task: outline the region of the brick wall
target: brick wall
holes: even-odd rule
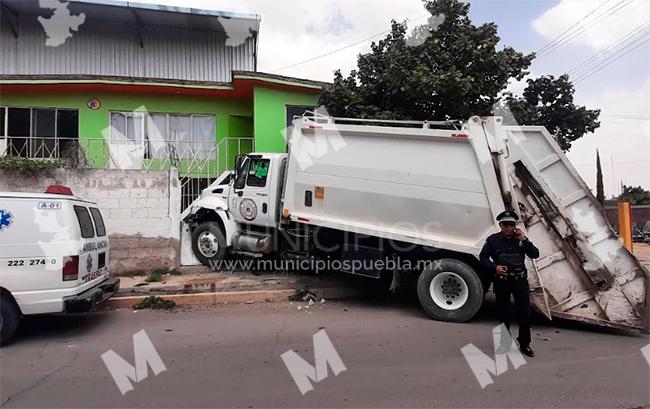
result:
[[[631,215],[631,219],[632,225],[636,225],[638,228],[643,229],[644,225],[650,220],[650,205],[630,205]],[[608,206],[604,208],[606,216],[608,220],[617,232],[618,230],[618,211],[616,206]]]
[[[33,176],[0,170],[0,191],[29,192],[43,192],[50,184],[61,184],[70,187],[75,195],[96,202],[102,212],[111,243],[110,268],[112,273],[134,269],[149,269],[157,267],[171,267],[179,265],[180,243],[180,205],[181,189],[176,171],[110,170],[76,170],[56,169]]]

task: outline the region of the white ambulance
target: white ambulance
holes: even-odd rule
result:
[[[5,344],[15,332],[21,316],[34,314],[88,311],[95,305],[108,299],[119,290],[119,279],[109,277],[108,271],[109,251],[109,241],[101,214],[95,203],[74,196],[70,188],[59,185],[52,185],[43,193],[28,193],[0,192],[0,342]]]

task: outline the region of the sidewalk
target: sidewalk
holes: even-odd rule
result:
[[[318,299],[339,299],[360,295],[364,291],[359,285],[359,280],[344,274],[324,276],[304,275],[281,273],[271,273],[256,275],[246,272],[215,272],[204,266],[190,266],[177,269],[182,275],[165,275],[161,282],[146,283],[145,279],[149,276],[120,277],[121,283],[119,292],[109,300],[109,305],[113,307],[128,308],[149,296],[159,296],[164,299],[175,301],[177,305],[232,303],[270,302],[285,301],[298,289],[308,289],[315,294]]]

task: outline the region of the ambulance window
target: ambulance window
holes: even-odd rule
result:
[[[82,238],[93,238],[95,234],[94,235],[94,231],[90,215],[86,207],[74,205],[73,207],[77,217],[80,226]]]
[[[90,210],[95,226],[96,232],[97,232],[97,236],[101,237],[106,235],[106,232],[102,216],[100,210],[96,208],[91,207]]]

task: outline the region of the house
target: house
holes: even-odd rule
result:
[[[285,130],[293,117],[315,107],[324,83],[257,72],[261,16],[256,15],[110,0],[0,0],[0,155],[61,161],[73,167],[73,171],[62,170],[51,176],[28,179],[0,176],[0,190],[40,191],[48,183],[69,183],[76,193],[94,200],[105,211],[107,228],[111,232],[113,268],[122,269],[178,264],[179,213],[223,170],[233,168],[236,155],[252,151],[281,152],[286,150]]]
[[[2,18],[0,41],[0,154],[37,158],[73,158],[93,168],[124,169],[167,169],[173,163],[178,165],[181,176],[198,183],[186,183],[194,191],[184,192],[185,204],[220,171],[233,166],[235,155],[253,150],[279,152],[286,150],[284,130],[292,117],[314,107],[324,83],[257,72],[257,53],[261,19],[259,15],[106,0],[75,0],[65,3],[54,0],[2,0],[0,4]]]

